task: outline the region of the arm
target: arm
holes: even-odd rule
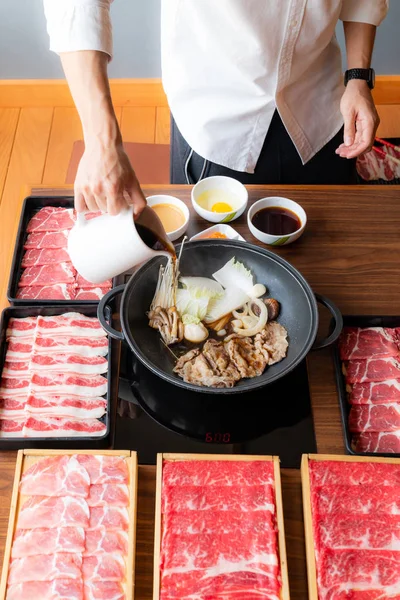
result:
[[[341,110],[344,120],[344,143],[338,148],[337,153],[344,158],[353,158],[371,149],[379,123],[379,119],[370,90],[366,81],[354,80],[349,81],[341,101]],[[366,23],[344,22],[348,69],[357,68],[370,68],[376,30],[375,26]]]
[[[137,215],[145,205],[145,200],[134,172],[123,149],[121,136],[111,100],[107,71],[107,67],[112,51],[112,35],[109,11],[111,0],[44,0],[44,5],[48,31],[50,38],[50,49],[60,55],[68,83],[82,123],[85,143],[85,151],[79,166],[75,184],[75,204],[78,211],[102,209],[116,215],[126,204],[133,203]]]
[[[85,151],[80,163],[75,182],[75,206],[78,211],[99,209],[116,215],[126,204],[133,203],[136,215],[145,207],[145,200],[138,181],[122,146],[122,139],[112,103],[107,73],[109,56],[102,52],[89,50],[61,54],[62,65],[76,106],[82,123],[85,145]]]
[[[335,151],[344,158],[353,158],[371,149],[379,122],[379,118],[377,114],[371,92],[366,82],[352,79],[348,84],[342,98],[340,107],[344,120],[344,143]],[[388,10],[389,0],[343,0],[340,18],[343,21],[346,45],[348,69],[355,68],[370,68],[371,60],[375,37],[376,29],[385,17]]]

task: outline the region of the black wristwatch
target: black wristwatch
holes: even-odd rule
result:
[[[344,85],[346,86],[349,81],[353,79],[365,80],[367,83],[370,89],[373,89],[375,85],[375,72],[373,68],[365,69],[361,69],[355,68],[346,71],[344,77]]]

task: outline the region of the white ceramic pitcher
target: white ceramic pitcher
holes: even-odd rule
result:
[[[76,222],[68,237],[68,251],[73,265],[81,276],[92,283],[101,283],[116,276],[157,255],[168,255],[168,249],[173,251],[173,247],[157,215],[150,207],[146,206],[136,223],[145,227],[155,234],[165,247],[166,251],[155,251],[145,243],[139,234],[135,224],[132,207],[122,210],[117,216],[112,216],[106,213],[98,217],[87,220],[84,213],[78,213]]]

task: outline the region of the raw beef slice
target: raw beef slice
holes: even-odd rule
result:
[[[29,496],[79,496],[85,498],[89,495],[90,480],[87,471],[77,460],[74,456],[64,455],[47,457],[37,461],[23,474],[20,485],[20,493]]]
[[[361,328],[353,327],[345,327],[339,339],[339,351],[341,360],[347,360],[390,357],[399,355],[400,350],[400,328],[395,329],[378,327]]]
[[[240,487],[242,486],[163,486],[162,513],[171,511],[178,512],[185,510],[233,510],[252,511],[257,510],[268,511],[274,513],[275,507],[274,491],[271,485]]]
[[[46,232],[30,233],[27,238],[24,244],[24,249],[28,250],[33,249],[41,249],[46,248],[50,249],[67,248],[68,240],[68,231]]]
[[[52,353],[72,354],[84,356],[105,356],[108,352],[108,341],[107,337],[92,337],[70,336],[45,336],[37,334],[34,344],[34,351],[37,353],[47,354]]]
[[[87,528],[89,524],[89,508],[85,499],[78,497],[50,497],[32,496],[22,506],[18,516],[17,527],[21,529],[50,528],[77,527]]]
[[[107,290],[111,289],[112,285],[112,280],[108,280],[99,284],[100,283],[94,283],[90,282],[85,279],[78,273],[76,277],[76,283],[78,288],[84,288],[86,289],[97,288],[99,287],[105,290]]]
[[[119,456],[106,456],[82,454],[78,454],[76,457],[79,463],[88,471],[91,484],[107,484],[111,483],[128,484],[129,480],[129,477],[127,464],[124,458]]]
[[[6,333],[6,339],[21,337],[27,337],[32,338],[36,329],[37,317],[28,317],[24,318],[10,318],[7,326]]]
[[[55,579],[80,579],[81,575],[82,559],[81,554],[63,553],[57,553],[53,555],[43,555],[29,556],[12,560],[10,566],[8,580],[9,585],[31,581],[51,581]]]
[[[353,439],[355,446],[356,452],[386,453],[393,453],[400,454],[400,429],[392,432],[365,432],[355,435]]]
[[[59,207],[53,207],[49,206],[41,209],[32,217],[27,226],[26,230],[28,233],[53,231],[57,232],[72,229],[75,222],[75,217],[73,209],[67,209]]]
[[[30,367],[31,371],[47,373],[54,371],[61,371],[64,373],[73,373],[81,375],[99,375],[107,372],[108,368],[108,361],[102,356],[83,356],[71,354],[43,354],[35,352],[31,356]],[[12,363],[22,365],[26,363]]]
[[[70,395],[52,396],[48,396],[47,394],[39,395],[30,394],[26,401],[26,411],[31,415],[36,415],[40,417],[47,416],[64,417],[72,417],[75,419],[99,419],[106,413],[107,405],[107,399],[100,397],[82,397]]]
[[[378,516],[371,519],[371,515],[356,515],[355,517],[350,514],[333,519],[329,517],[321,519],[318,523],[318,527],[319,531],[316,536],[318,548],[322,546],[328,547],[334,549],[362,549],[366,550],[370,549],[397,550],[400,546],[400,515],[394,516],[385,515],[382,519]]]
[[[318,517],[325,515],[330,515],[332,519],[337,515],[344,515],[350,512],[361,515],[372,514],[376,516],[400,514],[400,486],[360,486],[356,488],[350,485],[338,485],[334,486],[324,486],[320,488],[316,487],[312,494],[312,501],[313,509]]]
[[[378,381],[383,381],[391,379],[400,379],[400,361],[394,357],[389,358],[377,359],[373,358],[364,360],[352,360],[343,364],[343,371],[346,377],[346,382],[350,384]]]
[[[22,260],[21,265],[22,268],[26,268],[36,266],[56,264],[64,262],[69,262],[70,260],[69,254],[65,248],[54,249],[46,248],[40,249],[28,249],[25,253]]]
[[[378,405],[352,405],[349,416],[349,429],[353,432],[362,432],[366,431],[375,432],[384,432],[400,430],[400,404],[380,404]]]
[[[66,394],[79,396],[84,395],[95,397],[101,396],[107,393],[108,382],[106,378],[100,375],[80,375],[72,373],[65,373],[57,372],[44,374],[33,372],[30,381],[30,390],[34,393],[47,393],[53,395],[62,395]]]
[[[73,284],[55,283],[56,284],[43,286],[23,287],[18,289],[17,296],[18,299],[31,300],[75,300],[75,288]]]
[[[44,437],[48,438],[53,437],[57,438],[68,437],[97,437],[105,435],[107,430],[106,425],[102,422],[96,419],[78,419],[71,417],[48,417],[44,415],[36,418],[30,415],[25,422],[23,432],[24,437]]]
[[[96,317],[89,317],[80,313],[70,312],[62,315],[46,316],[39,316],[37,319],[37,331],[43,335],[49,334],[57,336],[66,335],[88,337],[105,337],[107,334]]]
[[[23,271],[18,285],[21,287],[51,286],[54,284],[58,284],[62,283],[67,284],[74,284],[75,280],[75,270],[72,266],[72,263],[65,262],[57,264],[46,265],[35,267],[29,267]]]
[[[89,288],[91,289],[83,288],[77,288],[76,293],[75,300],[86,300],[84,301],[92,300],[96,301],[101,299],[110,288],[105,288],[98,287],[94,288]]]
[[[83,593],[83,584],[81,579],[74,580],[72,579],[56,579],[52,581],[32,581],[19,584],[15,584],[8,587],[7,592],[7,600],[85,600]],[[120,600],[124,599],[121,595]],[[91,600],[98,600],[98,598]]]
[[[40,548],[40,554],[69,553],[80,553],[84,552],[85,544],[85,530],[80,527],[63,527],[54,529],[42,528],[38,528],[25,530],[19,529],[16,530],[12,546],[11,553],[11,558],[21,558],[27,556],[36,556]]]
[[[323,461],[314,460],[309,462],[310,479],[312,486],[391,486],[395,485],[400,486],[400,465],[371,462],[367,462]],[[349,493],[357,494],[350,490]]]
[[[274,481],[274,469],[272,461],[210,461],[204,460],[197,466],[196,461],[165,461],[163,465],[163,485],[198,486],[212,485],[231,486],[241,485],[245,486],[262,485],[273,485]]]
[[[400,403],[400,380],[394,379],[379,382],[357,383],[352,386],[348,386],[348,397],[350,404],[375,404]]]

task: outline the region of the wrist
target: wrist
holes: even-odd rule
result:
[[[370,92],[371,90],[370,89],[367,81],[360,79],[353,79],[347,82],[346,88],[354,92],[363,93],[367,92],[366,91]]]
[[[122,140],[118,122],[112,107],[105,110],[101,107],[92,106],[91,117],[83,127],[85,145],[89,146],[93,143],[100,144],[104,147],[115,146],[122,143]]]

